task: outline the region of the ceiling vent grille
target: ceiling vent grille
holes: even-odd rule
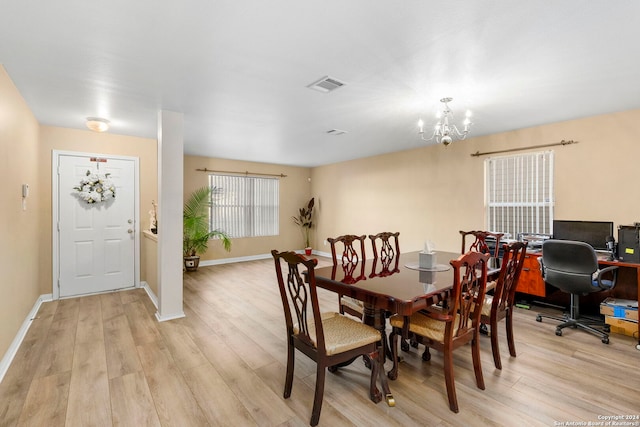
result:
[[[326,76],[321,79],[307,86],[308,88],[322,92],[327,93],[339,88],[345,85],[345,82],[340,81],[334,78]]]
[[[331,129],[326,132],[327,134],[336,136],[338,135],[342,135],[347,133],[347,131],[343,130],[335,129]]]

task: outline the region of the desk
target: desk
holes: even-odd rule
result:
[[[620,276],[625,273],[619,270],[618,276],[618,283],[612,292],[614,294],[618,294],[620,298],[637,299],[640,306],[640,264],[620,261],[609,261],[607,255],[602,255],[597,257],[599,266],[618,266],[620,270],[628,270],[635,279],[635,283],[621,283]],[[523,281],[523,277],[525,272],[523,268],[518,286],[517,291],[540,296],[545,298],[544,283],[542,279],[537,259],[543,254],[540,250],[535,252],[527,252],[527,256],[531,261],[531,265],[538,268],[532,267],[528,274],[532,277]],[[640,323],[638,323],[638,343],[636,347],[640,351]],[[538,283],[542,283],[542,289],[539,285],[535,287],[536,291],[533,291],[534,287],[533,282]],[[621,291],[625,293],[620,295]]]

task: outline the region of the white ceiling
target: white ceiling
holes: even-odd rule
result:
[[[112,133],[156,138],[158,110],[184,112],[185,154],[304,166],[314,166],[422,146],[415,123],[421,116],[430,127],[441,97],[454,97],[450,107],[461,121],[465,109],[474,111],[472,137],[610,112],[640,108],[640,57],[637,45],[640,35],[640,1],[631,0],[537,0],[533,1],[491,0],[440,1],[430,0],[334,0],[312,1],[288,0],[170,0],[58,1],[6,0],[0,11],[0,60],[41,124],[84,129],[86,116],[103,116],[112,122]],[[305,87],[327,75],[348,83],[328,95]],[[349,133],[333,137],[325,132],[334,128]]]

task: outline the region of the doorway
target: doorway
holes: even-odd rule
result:
[[[138,159],[133,157],[53,151],[53,182],[53,295],[54,299],[104,292],[135,287],[139,282],[139,267],[138,202],[139,196]],[[113,189],[113,195],[107,188],[101,188],[106,181]],[[84,188],[85,192],[78,191]]]

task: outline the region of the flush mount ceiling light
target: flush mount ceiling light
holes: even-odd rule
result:
[[[104,132],[108,130],[110,125],[109,121],[103,118],[87,117],[86,122],[86,126],[91,130],[97,132]]]
[[[420,119],[418,123],[419,131],[422,140],[427,141],[431,141],[435,139],[437,143],[441,143],[446,146],[452,143],[455,138],[459,140],[464,140],[469,132],[470,125],[472,124],[470,120],[471,112],[467,110],[465,119],[463,123],[464,128],[462,132],[453,124],[449,123],[453,120],[453,114],[448,105],[448,103],[452,101],[452,98],[447,97],[440,100],[444,105],[443,110],[439,112],[436,116],[438,119],[433,133],[429,139],[426,139],[424,135],[424,122]]]

